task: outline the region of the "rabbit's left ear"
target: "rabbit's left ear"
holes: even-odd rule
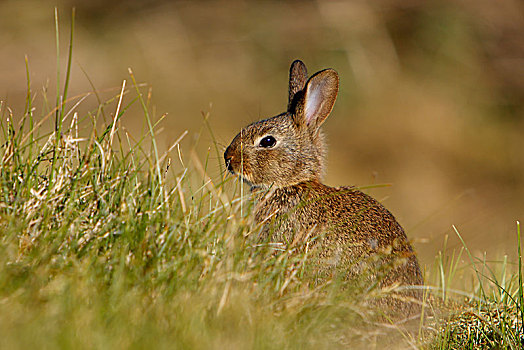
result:
[[[289,92],[288,107],[288,111],[292,109],[295,96],[299,91],[303,90],[307,81],[307,69],[304,63],[299,60],[295,60],[291,65],[289,75]]]
[[[301,118],[309,128],[316,131],[329,115],[334,105],[338,92],[339,80],[337,72],[332,69],[327,69],[319,72],[312,76],[308,81],[305,87],[300,114],[303,114],[300,116],[294,116]]]

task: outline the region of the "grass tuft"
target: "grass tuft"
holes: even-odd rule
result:
[[[521,250],[520,223],[517,223],[518,268],[517,272],[508,262],[506,257],[500,262],[493,264],[487,263],[485,258],[474,258],[462,239],[458,230],[454,227],[456,233],[462,242],[476,277],[473,293],[469,294],[462,302],[448,302],[444,299],[444,306],[439,309],[440,313],[444,310],[444,316],[436,322],[437,331],[436,336],[431,343],[430,349],[522,349],[524,345],[523,310],[522,263]],[[454,265],[452,260],[450,266]]]

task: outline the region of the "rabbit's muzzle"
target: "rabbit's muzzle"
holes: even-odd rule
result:
[[[242,151],[243,145],[240,140],[240,136],[238,135],[227,148],[224,154],[224,158],[226,167],[229,172],[234,175],[239,175],[242,180],[252,185],[254,180],[251,173],[248,158],[245,152]]]

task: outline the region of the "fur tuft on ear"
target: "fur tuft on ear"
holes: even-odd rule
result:
[[[292,107],[293,101],[296,93],[304,89],[305,85],[307,81],[307,69],[304,63],[299,60],[295,60],[291,65],[290,69],[289,78],[289,91],[288,108],[288,112]]]
[[[312,76],[308,81],[304,90],[302,117],[308,127],[314,130],[317,130],[327,118],[333,107],[338,93],[339,80],[337,72],[332,69],[327,69],[319,72]]]

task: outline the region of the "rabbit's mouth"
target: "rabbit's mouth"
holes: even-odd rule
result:
[[[245,171],[245,168],[243,171],[237,172],[236,172],[231,164],[231,162],[227,163],[226,161],[226,166],[228,170],[232,175],[237,176],[244,182],[251,187],[255,186],[254,185],[253,180],[250,175],[250,173]]]

